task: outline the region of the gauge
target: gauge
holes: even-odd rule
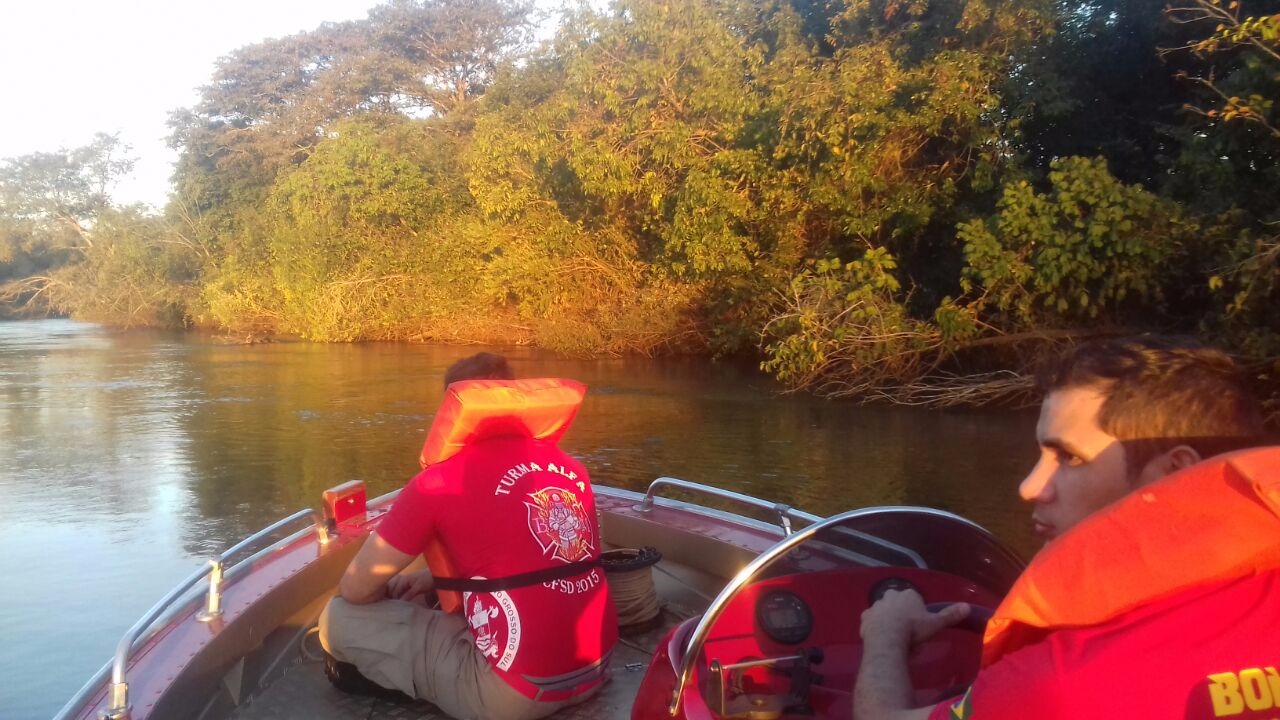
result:
[[[788,591],[774,591],[763,597],[758,603],[756,609],[757,623],[767,636],[778,643],[787,644],[799,644],[808,638],[813,628],[813,619],[811,611],[807,604],[796,594]]]
[[[878,601],[890,590],[899,591],[912,590],[918,593],[920,592],[916,586],[906,579],[894,576],[890,576],[882,579],[874,584],[869,592],[868,603],[868,607],[874,604]]]

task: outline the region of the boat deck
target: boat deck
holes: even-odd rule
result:
[[[688,618],[702,613],[725,580],[664,560],[654,566],[654,583],[663,608],[655,622],[641,632],[624,632],[614,652],[606,683],[599,694],[591,700],[551,716],[559,720],[610,720],[630,718],[632,704],[658,642],[674,627]],[[448,716],[426,701],[391,701],[346,694],[332,687],[325,678],[316,636],[312,632],[299,645],[281,676],[264,689],[254,694],[229,716],[241,720],[281,720],[301,718],[319,718],[341,720],[448,720]]]

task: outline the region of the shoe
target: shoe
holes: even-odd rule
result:
[[[367,696],[394,702],[413,702],[416,700],[399,690],[384,687],[364,676],[354,664],[340,661],[324,650],[324,672],[327,679],[336,689],[352,695]]]

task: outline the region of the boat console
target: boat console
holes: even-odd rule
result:
[[[773,720],[777,718],[847,718],[852,716],[852,695],[862,656],[860,614],[889,589],[917,589],[933,611],[962,600],[975,607],[970,619],[933,637],[913,650],[909,665],[917,705],[933,704],[962,691],[978,672],[984,620],[1020,571],[1022,563],[975,524],[944,512],[916,508],[877,508],[838,515],[788,536],[745,568],[719,595],[704,614],[675,629],[653,658],[633,710],[632,718],[672,717],[693,720]]]

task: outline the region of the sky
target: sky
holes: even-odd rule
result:
[[[81,146],[90,142],[96,132],[118,133],[138,162],[132,176],[121,181],[111,194],[118,203],[142,202],[159,208],[166,201],[175,153],[166,146],[168,112],[195,104],[199,88],[210,80],[216,59],[246,44],[316,28],[321,22],[361,19],[379,0],[221,0],[216,3],[197,3],[186,0],[14,0],[0,8],[0,159]]]

